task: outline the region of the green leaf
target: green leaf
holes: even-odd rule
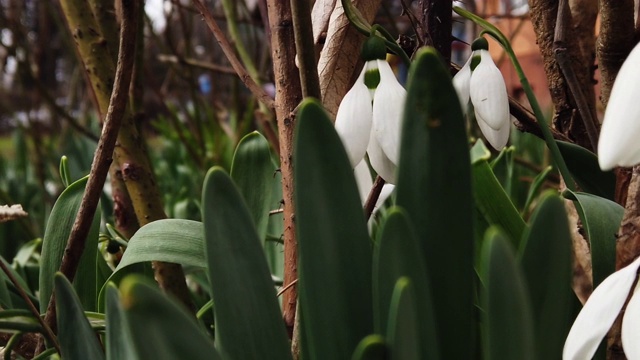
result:
[[[521,238],[526,226],[526,224],[495,175],[487,160],[479,156],[476,161],[472,163],[474,196],[475,196],[475,202],[480,212],[485,218],[490,225],[499,225],[506,233],[516,246]],[[480,145],[485,146],[479,139],[474,148]]]
[[[551,166],[548,166],[542,170],[534,179],[529,189],[525,203],[523,207],[522,214],[527,213],[529,208],[536,197],[536,195],[541,188],[545,181],[548,175],[553,169]]]
[[[361,340],[358,344],[351,358],[353,360],[385,360],[389,359],[389,350],[387,346],[383,337],[379,335],[368,335]]]
[[[214,346],[213,342],[196,322],[194,317],[179,303],[169,298],[155,287],[149,284],[150,280],[137,275],[131,275],[123,279],[120,287],[121,293],[121,304],[124,314],[124,321],[126,325],[128,341],[133,342],[133,347],[138,359],[172,360],[177,359],[202,360],[217,360],[222,358]]]
[[[351,167],[341,141],[326,113],[317,100],[305,99],[300,107],[295,138],[294,169],[296,219],[299,250],[300,302],[309,349],[312,359],[344,359],[351,356],[356,346],[363,337],[373,332],[371,289],[372,253],[360,198]]]
[[[537,353],[538,359],[548,359],[559,358],[561,353],[572,322],[572,300],[575,296],[572,292],[571,285],[573,277],[572,264],[572,243],[567,216],[564,206],[564,201],[553,192],[547,192],[543,196],[530,221],[530,225],[525,232],[519,254],[519,258],[528,287],[533,314]]]
[[[574,201],[582,219],[590,246],[592,258],[593,278],[593,284],[594,288],[608,276],[615,271],[616,247],[616,235],[619,229],[624,213],[624,208],[618,204],[610,200],[595,195],[579,192],[572,192],[566,189],[563,196]]]
[[[427,268],[432,289],[438,289],[438,296],[433,298],[437,325],[438,340],[442,354],[446,354],[448,359],[471,359],[474,353],[474,290],[473,251],[474,242],[473,213],[469,151],[464,119],[448,69],[433,48],[427,48],[419,51],[410,71],[407,98],[405,107],[397,190],[397,204],[406,210],[420,244]]]
[[[101,214],[100,206],[97,206],[90,230],[85,243],[85,248],[81,257],[73,282],[74,287],[78,295],[85,310],[90,311],[94,311],[98,309],[97,302],[97,297],[102,284],[96,281],[98,278],[97,257],[101,255],[98,250],[99,237]]]
[[[420,305],[415,311],[419,334],[422,358],[429,359],[439,359],[439,350],[432,296],[426,266],[415,234],[405,212],[397,207],[390,209],[387,219],[382,228],[380,238],[374,252],[373,275],[374,312],[377,332],[382,333],[388,328],[389,311],[392,301],[392,295],[399,279],[405,277],[411,280],[413,284],[420,284],[414,288],[415,303]]]
[[[236,149],[233,160],[230,174],[238,188],[244,199],[250,212],[258,233],[258,237],[263,241],[266,237],[269,215],[272,189],[273,187],[275,169],[271,160],[269,143],[259,132],[252,132],[244,137],[239,143]]]
[[[55,286],[56,306],[58,330],[58,338],[63,358],[71,360],[76,359],[80,360],[93,359],[99,360],[105,358],[103,351],[96,335],[85,315],[80,301],[69,281],[60,273],[55,274]]]
[[[107,360],[134,359],[134,353],[133,344],[131,341],[131,337],[128,333],[128,329],[125,323],[124,315],[120,300],[119,293],[116,286],[112,283],[108,283],[106,290],[106,344],[105,342]]]
[[[566,160],[567,167],[577,183],[584,192],[599,196],[611,200],[615,200],[615,191],[616,177],[613,171],[604,172],[600,169],[597,156],[590,151],[578,145],[562,141],[556,141],[561,154]]]
[[[14,333],[21,332],[43,332],[42,328],[37,320],[31,311],[22,309],[14,309],[10,310],[6,310],[0,311],[0,330],[4,332]]]
[[[158,261],[170,262],[190,266],[205,268],[206,264],[204,253],[204,232],[202,223],[197,221],[177,219],[162,219],[147,224],[139,229],[130,239],[126,250],[119,264],[104,284],[110,281],[117,283],[131,271],[124,270],[132,265],[145,262]],[[105,286],[101,288],[99,300],[100,304],[104,304]]]
[[[81,202],[88,177],[84,177],[70,185],[64,190],[56,202],[48,219],[42,246],[40,267],[39,286],[40,312],[44,313],[53,290],[54,276],[59,269],[66,245]],[[78,269],[78,279],[74,283],[84,305],[89,309],[95,309],[96,279],[95,260],[98,238],[97,234],[100,218],[100,212],[96,211],[92,225]]]
[[[420,357],[420,342],[424,340],[418,333],[419,326],[417,302],[412,281],[406,277],[401,277],[397,282],[394,289],[389,312],[389,318],[387,335],[391,352],[391,359],[396,360],[412,360],[421,358],[430,359],[434,359],[424,356]]]
[[[535,359],[533,320],[531,306],[525,280],[517,263],[508,239],[497,227],[491,227],[486,234],[482,249],[480,274],[484,287],[481,293],[483,349],[485,359],[519,359],[524,360]]]
[[[259,354],[261,359],[284,359],[291,358],[287,335],[261,242],[256,232],[251,216],[231,178],[220,168],[213,167],[206,175],[203,196],[203,211],[205,242],[205,253],[214,306],[216,343],[221,352],[225,357],[237,359],[249,359]]]

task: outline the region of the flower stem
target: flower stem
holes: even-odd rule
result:
[[[472,21],[484,29],[483,31],[493,37],[502,46],[512,62],[539,125],[545,142],[550,151],[556,165],[563,178],[568,189],[574,191],[576,187],[575,182],[569,171],[567,166],[554,139],[548,124],[546,120],[529,82],[506,36],[496,27],[492,24],[472,13],[459,7],[453,7],[454,11],[461,16]]]

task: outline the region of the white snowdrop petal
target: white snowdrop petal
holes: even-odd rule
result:
[[[359,192],[361,200],[362,205],[364,206],[373,185],[372,177],[367,164],[363,158],[354,168],[354,174],[356,182]]]
[[[491,146],[495,149],[499,151],[503,149],[507,144],[509,139],[510,133],[510,121],[503,125],[497,130],[495,130],[488,125],[476,111],[475,114],[478,125],[482,133]]]
[[[457,74],[453,78],[453,84],[459,99],[463,113],[466,113],[469,101],[469,89],[471,74],[470,63],[471,65],[472,56],[471,56]]]
[[[381,148],[377,141],[373,131],[372,130],[370,139],[367,150],[369,157],[370,163],[372,167],[376,172],[380,176],[388,183],[395,184],[396,180],[395,178],[396,174],[396,165],[389,160]]]
[[[398,165],[401,128],[403,111],[406,97],[406,91],[398,82],[389,64],[383,60],[378,60],[378,68],[380,72],[380,83],[376,89],[373,104],[373,127],[377,141],[388,159],[396,165]]]
[[[504,79],[500,71],[494,63],[488,51],[484,50],[476,50],[480,53],[481,61],[472,72],[469,85],[470,99],[475,109],[492,129],[499,130],[503,124],[509,121],[509,109],[508,96]]]
[[[372,126],[372,110],[371,97],[368,89],[364,83],[364,79],[365,67],[352,88],[347,92],[339,106],[336,116],[335,128],[341,139],[349,158],[352,167],[354,167],[364,158],[369,140]]]
[[[598,157],[601,170],[609,170],[617,166],[632,166],[640,163],[640,103],[637,95],[640,91],[640,67],[636,66],[640,63],[640,46],[636,45],[622,66],[612,88],[603,121],[598,146]]]
[[[635,280],[637,271],[640,264],[640,257],[632,263],[607,277],[592,293],[574,322],[564,345],[563,360],[578,360],[591,359],[595,353],[602,339],[607,333],[621,310]]]
[[[634,290],[634,293],[627,305],[622,324],[622,332],[621,336],[624,352],[628,360],[636,360],[640,359],[640,298],[639,292],[640,286],[640,282],[638,282]]]

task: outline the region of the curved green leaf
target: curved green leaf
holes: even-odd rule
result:
[[[120,300],[119,293],[116,286],[112,283],[108,283],[106,290],[106,340],[105,344],[107,360],[134,359],[134,353],[133,344],[131,341],[131,337],[128,333],[128,329],[125,323],[124,315]]]
[[[384,360],[389,359],[389,350],[387,346],[383,337],[379,335],[368,335],[361,340],[358,344],[351,358],[353,360]]]
[[[249,359],[259,354],[261,359],[284,359],[291,358],[286,332],[277,300],[275,291],[261,242],[257,235],[251,216],[231,178],[220,168],[213,167],[206,175],[203,196],[203,211],[205,242],[205,253],[214,307],[216,339],[216,344],[225,357],[237,359]]]
[[[566,160],[567,167],[577,183],[584,192],[589,193],[611,200],[615,200],[615,189],[616,177],[613,171],[604,172],[600,169],[597,156],[590,151],[576,144],[556,140],[561,154]]]
[[[579,192],[572,192],[566,189],[563,195],[566,198],[575,200],[576,207],[580,213],[590,246],[592,258],[593,278],[593,284],[594,288],[608,276],[615,271],[616,247],[616,235],[619,229],[624,213],[624,208],[618,204],[610,200],[595,195]]]
[[[382,227],[380,238],[374,252],[373,275],[374,312],[376,329],[379,333],[383,333],[388,327],[389,312],[392,302],[392,296],[400,278],[405,277],[411,280],[413,284],[419,284],[414,288],[415,298],[415,303],[420,305],[415,311],[422,356],[419,358],[430,359],[439,359],[439,351],[432,297],[426,266],[415,234],[406,214],[402,209],[395,207],[390,210],[387,218]]]
[[[217,360],[222,358],[214,346],[213,342],[196,322],[194,317],[186,311],[182,305],[169,298],[159,290],[148,283],[147,279],[137,275],[131,275],[123,279],[120,287],[121,293],[121,304],[124,315],[124,323],[127,329],[128,341],[132,342],[137,359],[171,360],[178,359],[201,360]]]
[[[341,141],[326,113],[317,100],[305,99],[300,107],[295,138],[294,159],[295,205],[299,252],[300,306],[303,317],[308,349],[311,359],[348,359],[362,338],[373,332],[371,288],[372,255],[370,242],[358,191],[351,167]]]
[[[530,302],[526,284],[520,268],[517,264],[508,239],[497,227],[491,227],[487,231],[482,249],[480,274],[484,287],[481,293],[483,349],[485,359],[519,359],[524,360],[535,359],[533,320]]]
[[[55,274],[55,288],[58,334],[58,338],[63,358],[71,360],[102,359],[106,358],[96,335],[85,315],[80,301],[69,281],[60,273]]]
[[[40,311],[44,313],[53,289],[54,279],[55,274],[59,269],[67,242],[83,196],[88,177],[84,177],[70,185],[64,190],[54,205],[48,220],[42,245],[40,265],[39,286]],[[74,285],[83,304],[89,311],[96,308],[96,275],[95,258],[97,250],[100,215],[99,209],[94,217],[91,229],[85,244],[85,249],[81,258]]]
[[[441,353],[447,355],[448,359],[471,359],[474,353],[474,322],[473,218],[473,200],[471,188],[470,158],[465,123],[449,71],[434,48],[426,48],[419,51],[410,71],[405,108],[397,189],[397,204],[406,209],[420,244],[427,268],[432,289],[438,289],[438,296],[433,298]]]
[[[549,359],[558,358],[561,353],[572,322],[572,299],[576,295],[572,294],[571,283],[573,278],[572,263],[572,243],[567,216],[564,206],[564,201],[553,192],[547,192],[543,197],[532,216],[529,228],[525,231],[519,252],[519,258],[528,287],[533,312],[535,335],[539,359]]]
[[[422,339],[418,332],[419,326],[417,302],[412,281],[406,277],[401,277],[397,282],[394,289],[389,312],[389,318],[387,334],[391,351],[391,358],[395,360],[411,360],[423,358],[428,359],[433,359],[426,356],[420,356],[420,343]]]
[[[145,262],[158,261],[170,262],[190,266],[205,268],[206,264],[204,253],[204,229],[201,222],[179,219],[162,219],[150,223],[140,228],[131,238],[119,264],[104,284],[100,292],[99,298],[100,306],[104,305],[105,290],[106,284],[110,281],[117,283],[131,271],[124,271],[132,265]]]
[[[259,238],[264,241],[267,231],[272,191],[273,187],[275,169],[272,163],[269,144],[265,138],[258,132],[252,132],[244,137],[239,143],[234,154],[230,175],[234,181],[243,197],[254,221]]]

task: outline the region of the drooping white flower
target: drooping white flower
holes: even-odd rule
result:
[[[500,150],[505,147],[508,141],[510,130],[510,118],[508,96],[503,76],[493,61],[488,50],[488,44],[485,38],[478,38],[472,45],[473,54],[453,79],[453,83],[459,97],[463,111],[467,109],[469,102],[473,105],[475,116],[481,131],[488,141],[495,149]]]
[[[636,45],[622,65],[612,88],[602,124],[598,146],[598,154],[599,164],[602,170],[610,170],[617,166],[628,167],[640,164],[640,103],[637,98],[640,90],[640,45]]]
[[[407,91],[398,82],[389,64],[384,59],[386,55],[386,48],[382,42],[382,46],[378,46],[381,40],[373,35],[365,44],[365,49],[371,50],[372,55],[363,50],[363,56],[366,60],[365,65],[356,82],[343,99],[337,112],[335,126],[347,152],[352,166],[356,167],[368,152],[370,163],[374,170],[388,183],[395,183],[396,168],[399,160],[399,151],[401,127],[401,120]]]
[[[563,360],[576,360],[591,359],[595,353],[600,343],[611,327],[621,310],[637,277],[637,273],[640,266],[640,257],[632,263],[607,277],[592,293],[574,322],[566,340],[563,351]],[[628,359],[640,359],[640,348],[638,338],[640,331],[640,295],[638,295],[638,286],[636,286],[626,309],[622,325],[622,340],[623,348]]]

